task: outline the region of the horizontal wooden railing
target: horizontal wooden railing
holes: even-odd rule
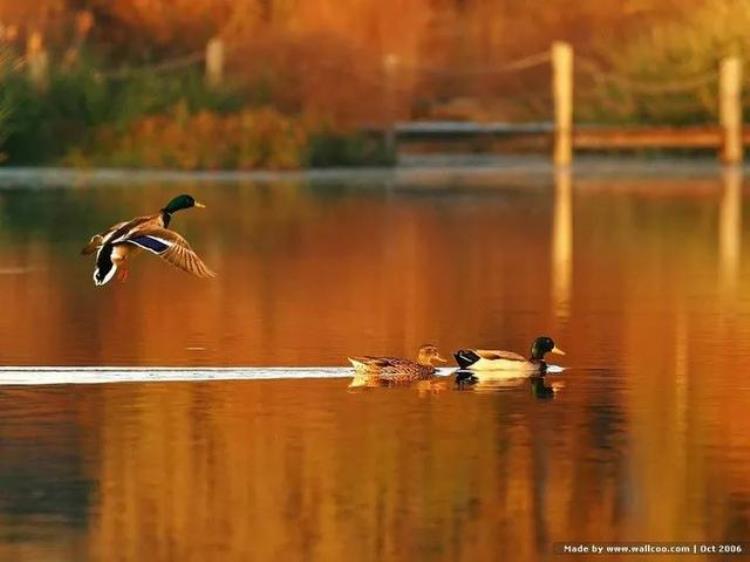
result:
[[[551,66],[551,82],[554,120],[550,122],[519,124],[501,123],[425,122],[398,123],[393,120],[385,132],[387,143],[395,145],[398,140],[425,141],[463,140],[478,137],[486,137],[507,142],[515,137],[522,144],[550,146],[555,164],[565,166],[571,163],[575,149],[590,150],[680,148],[715,149],[724,163],[734,164],[742,162],[744,144],[750,143],[750,130],[743,129],[741,96],[742,67],[740,58],[732,57],[721,60],[718,70],[687,78],[656,83],[646,83],[605,71],[592,61],[584,58],[580,58],[581,69],[593,76],[600,82],[616,83],[632,91],[654,96],[686,92],[718,83],[719,121],[716,125],[674,127],[670,126],[603,126],[574,124],[573,105],[574,67],[576,63],[572,47],[568,43],[556,42],[552,46],[548,56],[535,55],[507,63],[495,69],[464,69],[455,72],[460,74],[482,72],[510,72],[549,62]],[[387,78],[394,75],[395,61],[389,58]]]

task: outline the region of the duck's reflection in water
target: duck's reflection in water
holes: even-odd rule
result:
[[[528,377],[517,377],[484,379],[476,377],[472,371],[466,370],[458,370],[455,377],[455,389],[460,390],[471,390],[477,392],[492,392],[505,391],[525,387],[529,388],[533,396],[539,399],[551,399],[565,387],[564,381],[555,380],[545,375],[536,375]]]
[[[449,388],[451,381],[451,377],[439,376],[434,376],[430,378],[415,381],[403,380],[385,380],[377,376],[360,374],[355,372],[353,377],[347,388],[350,391],[364,391],[379,388],[412,388],[416,390],[420,396],[425,396],[433,394],[437,394]]]

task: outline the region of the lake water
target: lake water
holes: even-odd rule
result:
[[[237,380],[18,385],[12,382],[93,382],[92,371],[0,373],[0,561],[432,561],[557,560],[555,544],[562,541],[738,541],[750,538],[750,292],[746,207],[742,177],[710,168],[693,173],[649,174],[632,165],[625,173],[557,174],[540,171],[403,171],[379,174],[190,181],[110,179],[101,183],[60,179],[3,179],[0,199],[0,363],[13,366],[254,367],[277,378],[262,379],[240,370]],[[526,351],[535,335],[550,334],[568,354],[557,362],[568,369],[538,384],[527,380],[457,389],[449,376],[426,386],[353,390],[343,366],[348,353],[414,355],[420,343],[435,342],[446,355],[463,345]],[[215,280],[195,280],[146,254],[134,260],[128,281],[95,289],[91,278],[93,259],[77,255],[92,234],[121,219],[155,211],[180,192],[190,192],[209,207],[177,214],[172,224],[219,275]]]

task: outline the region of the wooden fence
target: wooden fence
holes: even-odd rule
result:
[[[437,140],[460,139],[474,136],[511,137],[516,136],[542,140],[539,147],[551,138],[552,159],[557,166],[567,166],[572,162],[575,149],[597,150],[653,148],[679,148],[716,149],[724,164],[742,163],[744,143],[750,142],[750,131],[743,131],[742,114],[742,61],[735,56],[721,60],[718,71],[719,124],[712,126],[668,127],[621,127],[575,126],[573,109],[574,69],[576,62],[572,46],[563,42],[554,42],[549,53],[538,53],[486,71],[491,72],[514,72],[550,62],[554,118],[552,122],[531,124],[444,122],[429,121],[397,123],[395,117],[394,103],[399,62],[393,54],[383,58],[383,111],[388,125],[381,131],[389,148],[395,152],[399,140]],[[205,66],[205,80],[210,87],[217,87],[223,82],[226,56],[230,49],[219,36],[208,41],[205,50],[147,67],[151,71],[169,71],[202,62]],[[32,33],[27,43],[26,66],[31,80],[42,90],[48,85],[49,60],[40,33]],[[682,91],[706,82],[705,76],[679,84],[646,85],[630,83],[652,93]],[[100,74],[117,80],[143,69],[124,69]],[[420,70],[454,73],[462,70],[423,68]],[[81,26],[79,33],[83,39],[90,28],[89,23]],[[609,75],[610,79],[627,80]],[[586,64],[586,59],[580,59],[581,65]]]
[[[723,162],[729,164],[742,163],[745,138],[743,133],[741,89],[742,79],[742,64],[740,58],[732,57],[721,60],[719,71],[719,127],[650,127],[621,129],[609,128],[590,128],[575,131],[573,125],[572,99],[573,85],[573,51],[570,45],[563,43],[554,43],[551,52],[553,94],[555,119],[553,160],[555,164],[563,166],[571,164],[574,147],[594,149],[621,148],[716,148]]]
[[[750,142],[750,131],[743,131],[742,114],[742,61],[732,56],[721,61],[718,71],[719,124],[715,125],[676,127],[672,126],[616,127],[591,125],[579,126],[574,125],[573,99],[575,59],[572,46],[561,41],[552,44],[548,58],[551,66],[551,84],[553,104],[553,119],[551,123],[510,124],[506,123],[421,122],[391,123],[385,138],[425,141],[447,141],[481,137],[495,140],[494,146],[503,144],[514,145],[508,140],[521,138],[526,141],[525,146],[541,147],[551,143],[552,159],[557,166],[567,166],[572,162],[575,149],[590,150],[653,149],[657,148],[712,149],[717,151],[722,162],[729,164],[742,163],[744,143]],[[708,78],[715,81],[715,75],[682,82],[647,85],[632,82],[620,77],[609,75],[604,77],[653,93],[671,93],[693,89],[697,85],[704,85]],[[500,70],[528,67],[510,62]],[[535,65],[543,60],[533,56]]]

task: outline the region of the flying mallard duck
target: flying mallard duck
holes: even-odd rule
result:
[[[118,223],[101,233],[93,236],[88,244],[80,251],[85,256],[97,251],[96,265],[93,276],[95,285],[100,286],[111,280],[119,268],[118,279],[124,281],[127,277],[126,261],[144,249],[162,258],[169,263],[197,277],[207,278],[216,276],[201,260],[182,236],[168,229],[173,213],[193,207],[204,208],[203,204],[197,202],[189,195],[179,195],[171,200],[167,205],[156,214],[135,218],[131,220]]]
[[[504,373],[495,376],[509,376],[532,375],[536,373],[544,373],[548,367],[544,359],[546,353],[565,354],[562,350],[556,347],[555,342],[549,337],[543,336],[535,339],[531,347],[531,353],[529,358],[513,352],[496,350],[464,349],[457,351],[454,356],[461,369],[476,371],[503,371]]]
[[[399,358],[387,357],[359,356],[348,357],[354,369],[357,376],[375,378],[384,382],[405,382],[430,378],[437,372],[432,361],[447,362],[440,355],[436,345],[428,344],[420,347],[417,361]]]

